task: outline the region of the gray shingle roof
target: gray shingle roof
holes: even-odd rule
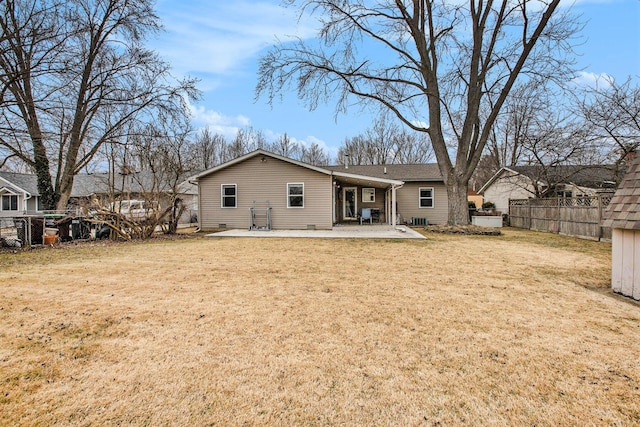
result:
[[[367,176],[378,178],[383,178],[409,182],[414,181],[443,181],[442,175],[437,164],[412,164],[408,165],[400,164],[389,164],[387,165],[351,165],[347,168],[343,165],[326,166],[326,169],[336,172],[341,172]]]
[[[615,168],[611,165],[562,165],[546,168],[534,165],[532,166],[515,166],[510,168],[519,173],[535,180],[554,183],[572,183],[582,187],[595,188],[612,188],[616,183]]]
[[[75,176],[72,190],[71,197],[85,197],[93,194],[108,193],[110,188],[109,181],[109,174],[105,173],[97,173],[93,174],[79,174]],[[149,173],[135,173],[128,175],[117,175],[115,181],[115,188],[136,193],[148,191],[153,187],[153,176]],[[33,196],[39,195],[36,175],[0,171],[0,176],[15,185],[28,192]],[[163,187],[158,190],[168,190]]]
[[[0,171],[0,177],[1,177],[16,186],[32,195],[38,195],[37,183],[36,176],[32,174],[15,173],[9,172],[4,172]]]
[[[602,225],[605,227],[634,230],[640,230],[640,156],[638,156],[631,164],[623,180],[603,215],[604,219]]]

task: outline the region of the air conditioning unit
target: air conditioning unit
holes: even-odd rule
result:
[[[428,221],[427,218],[421,217],[412,217],[411,224],[413,226],[426,226],[428,225]]]

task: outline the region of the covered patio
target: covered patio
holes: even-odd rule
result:
[[[333,171],[333,223],[337,225],[345,225],[360,224],[362,219],[370,223],[386,224],[394,228],[397,224],[397,210],[396,191],[405,183],[401,181],[389,179],[365,176],[343,172]],[[363,216],[363,208],[367,214]]]

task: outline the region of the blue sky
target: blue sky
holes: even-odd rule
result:
[[[261,54],[278,39],[286,42],[292,34],[305,38],[313,36],[312,25],[298,22],[294,11],[280,7],[278,0],[251,0],[229,1],[191,0],[183,2],[172,0],[158,0],[157,10],[166,30],[150,43],[172,65],[177,76],[188,74],[201,79],[200,88],[203,92],[203,99],[192,106],[194,126],[198,128],[206,126],[231,138],[239,128],[249,126],[262,131],[268,139],[274,139],[285,132],[296,141],[303,144],[317,143],[327,148],[333,156],[345,138],[357,135],[370,126],[373,116],[356,109],[336,118],[333,104],[323,105],[310,113],[293,93],[285,93],[282,101],[270,106],[265,99],[254,100],[258,62]],[[640,81],[640,0],[578,0],[572,8],[585,21],[584,42],[576,47],[578,64],[582,71],[581,79],[587,82],[605,74],[623,82],[629,75]]]

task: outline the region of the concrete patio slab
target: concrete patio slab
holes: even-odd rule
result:
[[[268,231],[233,229],[205,235],[208,237],[251,237],[266,238],[270,237],[281,238],[367,238],[390,239],[425,239],[425,237],[416,231],[410,228],[401,226],[395,229],[388,225],[364,225],[362,226],[336,226],[331,230],[272,230]]]

